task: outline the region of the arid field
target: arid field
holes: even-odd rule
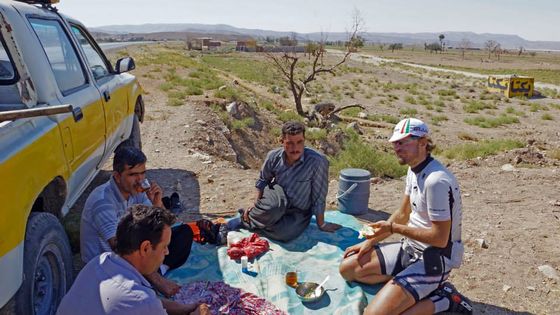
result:
[[[371,63],[354,57],[337,69],[335,77],[325,72],[309,85],[303,103],[308,109],[319,103],[330,102],[338,106],[360,104],[365,110],[354,108],[345,110],[326,128],[314,128],[307,132],[308,144],[326,153],[330,158],[331,172],[328,207],[336,210],[337,175],[340,169],[352,167],[369,169],[374,177],[371,185],[370,212],[360,219],[371,222],[396,210],[403,194],[405,168],[398,164],[387,141],[393,125],[404,117],[418,117],[429,124],[437,149],[434,155],[445,162],[458,178],[463,192],[463,241],[467,244],[464,265],[452,273],[451,280],[459,290],[476,303],[476,314],[560,314],[560,201],[558,180],[560,176],[560,90],[540,89],[540,96],[532,98],[511,98],[487,92],[485,80],[388,62]],[[263,54],[255,53],[187,51],[181,42],[130,47],[110,53],[112,59],[125,55],[134,57],[137,68],[134,72],[145,91],[146,115],[142,127],[143,149],[148,157],[148,177],[160,183],[167,194],[178,190],[185,206],[182,219],[211,218],[234,215],[237,208],[249,206],[254,196],[254,182],[267,151],[277,146],[282,122],[293,119],[304,119],[295,112],[291,92],[286,83]],[[459,50],[438,54],[420,50],[381,51],[375,48],[367,48],[356,53],[445,68],[480,73],[534,75],[536,82],[560,85],[560,54],[548,53],[502,55],[499,60],[483,51],[468,51],[464,58]],[[108,179],[110,167],[109,163],[75,206],[66,220],[66,228],[71,231],[73,247],[78,247],[79,213],[88,194],[93,187]],[[298,71],[305,72],[310,60],[302,56]],[[335,63],[340,56],[328,53],[324,63]],[[237,113],[226,110],[232,102],[236,102]],[[357,129],[347,127],[350,122],[357,122]]]

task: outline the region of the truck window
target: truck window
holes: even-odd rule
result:
[[[77,39],[85,53],[86,57],[89,67],[93,74],[96,81],[110,74],[106,61],[106,60],[96,49],[97,46],[93,44],[89,38],[82,29],[75,25],[71,25],[71,29],[73,33]]]
[[[4,40],[0,34],[0,85],[5,85],[14,84],[16,77],[13,65],[7,50]]]
[[[53,20],[33,18],[29,18],[31,24],[46,54],[56,79],[57,84],[63,95],[69,95],[74,89],[78,88],[87,83],[85,74],[76,52],[62,26],[57,20]]]

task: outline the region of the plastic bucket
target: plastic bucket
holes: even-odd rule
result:
[[[339,187],[337,195],[338,208],[341,212],[354,215],[358,215],[367,213],[370,193],[370,183],[371,175],[369,171],[362,169],[349,168],[341,170],[339,177]]]

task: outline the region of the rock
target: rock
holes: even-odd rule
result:
[[[221,91],[225,89],[226,88],[228,87],[225,85],[223,85],[219,87],[218,90]]]
[[[277,86],[273,86],[271,89],[272,92],[276,94],[280,94],[281,92],[281,91],[280,87]]]
[[[226,108],[227,112],[232,116],[233,116],[237,115],[238,111],[238,103],[234,101],[227,105]]]
[[[480,247],[480,248],[487,249],[488,247],[488,245],[484,239],[475,239],[475,240]]]
[[[363,133],[359,127],[358,123],[356,122],[352,122],[347,125],[346,129],[351,129],[355,131],[357,133],[361,135]]]
[[[504,171],[509,172],[513,172],[515,169],[516,168],[512,165],[508,163],[509,164],[505,164],[501,166],[501,169]]]
[[[529,291],[533,291],[531,292],[536,291],[536,288],[532,286],[528,286],[526,287]]]
[[[520,156],[516,156],[513,161],[515,164],[519,164],[523,161],[521,157]]]
[[[200,124],[202,126],[207,126],[207,123],[205,121],[198,119],[200,120],[196,120],[196,123]]]
[[[358,112],[358,117],[362,119],[366,119],[368,115],[366,115],[368,114],[364,112],[360,112],[359,114]]]
[[[383,182],[383,179],[380,177],[373,177],[371,180],[371,184],[379,184]]]
[[[466,193],[462,195],[465,197],[469,197],[472,195],[470,193]]]
[[[159,149],[155,149],[156,154],[157,153],[160,153],[160,150]]]
[[[556,280],[560,280],[560,278],[558,275],[558,274],[554,268],[549,265],[542,265],[538,267],[539,271],[541,271],[547,278]]]
[[[502,290],[505,292],[509,292],[507,291],[511,290],[512,287],[508,285],[503,285]]]
[[[214,182],[213,175],[209,175],[208,177],[207,175],[207,179],[208,183],[213,183]]]
[[[313,127],[309,128],[307,128],[307,131],[312,133],[315,132],[320,132],[321,130],[321,128]]]

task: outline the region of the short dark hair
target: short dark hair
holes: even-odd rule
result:
[[[285,138],[286,135],[296,135],[302,133],[305,138],[305,126],[303,123],[295,121],[289,121],[285,123],[284,123],[282,127],[282,138]]]
[[[146,163],[147,159],[145,155],[141,150],[136,148],[132,146],[125,146],[118,149],[115,154],[113,161],[113,170],[121,174],[125,169],[126,164],[127,166],[134,167],[138,165]]]
[[[165,226],[170,226],[174,223],[176,218],[174,214],[167,210],[157,207],[138,204],[130,207],[119,222],[116,235],[117,241],[115,252],[120,255],[126,255],[140,249],[140,245],[146,240],[150,241],[154,248],[161,242],[163,231]]]

